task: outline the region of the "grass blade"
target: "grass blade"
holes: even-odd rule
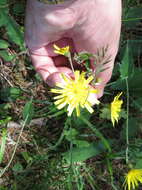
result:
[[[3,129],[1,141],[0,152],[0,165],[1,163],[2,162],[5,150],[6,141],[7,137],[7,130],[5,129]]]

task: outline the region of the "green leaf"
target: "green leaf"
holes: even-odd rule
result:
[[[78,139],[79,132],[78,131],[74,129],[71,129],[65,132],[65,138],[70,142],[71,142],[78,147],[88,147],[90,145],[87,141]]]
[[[0,50],[0,56],[4,61],[8,62],[12,61],[15,57],[15,55],[11,55],[5,50]]]
[[[127,40],[127,44],[120,49],[120,59],[121,61],[123,57],[127,46],[129,47],[129,50],[131,50],[130,53],[131,55],[130,56],[134,58],[140,56],[142,49],[142,39],[137,39],[133,40]]]
[[[142,16],[142,6],[138,5],[140,6],[132,7],[130,7],[127,12],[127,9],[124,14],[125,15],[123,19],[123,21],[125,25],[125,27],[129,28],[133,28],[137,26],[136,25],[140,23]]]
[[[32,162],[33,159],[32,158],[29,154],[28,152],[23,152],[21,153],[23,157],[26,161],[28,163]]]
[[[30,101],[25,104],[23,111],[23,120],[26,121],[26,124],[29,124],[34,114],[34,106],[33,108],[32,98]]]
[[[138,159],[137,159],[135,167],[135,169],[142,169],[142,158]]]
[[[72,128],[68,130],[64,130],[64,134],[66,139],[69,141],[75,140],[77,135],[78,135],[78,131],[76,129]]]
[[[80,148],[84,147],[88,147],[90,144],[88,141],[75,139],[73,142],[73,144],[77,145],[76,146]]]
[[[142,113],[142,97],[138,97],[140,98],[134,100],[133,98],[132,102],[132,106],[133,106],[137,109],[139,109]]]
[[[11,88],[8,87],[6,88],[4,88],[0,90],[0,98],[5,101],[15,101],[19,96],[20,98],[21,92],[22,91],[18,88],[10,87]]]
[[[140,68],[139,70],[135,70],[134,75],[129,78],[128,79],[129,90],[130,94],[134,96],[134,97],[138,97],[142,96],[142,88],[141,84],[142,78],[142,71]],[[114,90],[118,90],[127,92],[126,91],[126,81],[123,79],[118,79],[115,83],[111,85],[111,88]]]
[[[7,137],[7,130],[5,129],[3,129],[1,140],[0,151],[0,165],[1,163],[2,162],[5,150],[6,141]]]
[[[140,149],[139,151],[138,151],[136,156],[137,156],[135,165],[135,169],[142,169],[142,153]]]
[[[90,145],[87,141],[78,139],[78,137],[79,133],[76,129],[72,128],[68,130],[64,130],[64,134],[67,141],[68,140],[70,142],[71,142],[78,147],[86,147]]]
[[[78,148],[74,148],[63,154],[64,157],[69,163],[72,159],[72,162],[79,162],[84,161],[90,158],[98,155],[105,151],[106,149],[102,143],[100,142],[96,142],[98,143],[94,143],[87,147]]]
[[[100,118],[104,119],[111,120],[111,114],[110,105],[108,104],[106,105],[104,105],[106,106],[99,111],[101,112],[99,116],[100,116]]]
[[[78,128],[83,128],[84,126],[85,128],[84,123],[81,119],[82,118],[78,117],[76,119],[76,115],[74,115],[73,124],[75,126]],[[87,120],[90,120],[91,114],[85,109],[81,109],[81,116]]]
[[[7,116],[7,117],[1,120],[0,121],[0,125],[6,125],[12,118],[9,116]]]
[[[17,2],[13,7],[13,13],[16,15],[23,14],[25,9],[24,3],[20,2]]]
[[[20,163],[16,163],[13,167],[12,170],[15,172],[19,172],[23,171],[23,167]]]
[[[9,43],[8,42],[4,40],[0,40],[0,49],[7,49],[9,47]]]
[[[5,17],[3,13],[8,14],[8,9],[4,8],[6,9],[1,9],[0,7],[0,27],[5,25],[6,22]]]
[[[123,79],[127,78],[131,76],[133,76],[134,72],[133,58],[132,56],[131,49],[129,49],[129,44],[128,41],[126,46],[124,55],[122,59],[122,63],[120,65],[120,75],[121,79]]]
[[[139,127],[137,120],[137,118],[130,118],[129,121],[129,133],[128,134],[129,138],[135,137],[138,131]],[[123,128],[120,134],[121,135],[121,139],[125,140],[126,136],[126,121],[123,126]]]
[[[20,46],[21,49],[24,49],[24,36],[22,31],[21,31],[19,26],[14,19],[3,10],[1,10],[1,14],[0,16],[2,19],[2,26],[3,24],[6,28],[6,30],[10,40],[16,44]]]
[[[7,187],[1,186],[0,184],[0,190],[8,190]]]
[[[81,115],[80,118],[84,123],[85,124],[86,124],[89,129],[90,127],[90,130],[94,132],[97,137],[100,138],[105,147],[107,148],[110,153],[111,151],[110,143],[108,141],[98,129],[87,120],[83,117]]]
[[[122,108],[120,113],[119,118],[123,118],[126,119],[127,117],[127,111]]]
[[[8,0],[0,0],[0,9],[1,7],[2,6],[7,5],[8,4]]]

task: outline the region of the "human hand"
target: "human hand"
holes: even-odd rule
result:
[[[111,55],[111,61],[104,66],[108,68],[99,74],[102,80],[101,84],[96,87],[99,89],[98,98],[102,96],[104,88],[106,84],[109,80],[111,76],[115,58],[118,48],[120,32],[121,22],[121,0],[70,0],[62,4],[56,5],[50,5],[41,3],[35,0],[27,0],[26,23],[26,30],[25,37],[27,46],[30,50],[31,56],[32,61],[36,69],[41,75],[44,80],[51,86],[55,85],[56,82],[61,82],[60,73],[62,72],[67,75],[71,75],[72,73],[71,69],[66,65],[67,61],[65,57],[55,54],[53,48],[54,43],[60,47],[70,46],[72,52],[79,52],[86,51],[94,54],[100,49],[108,46],[107,54],[106,57]]]

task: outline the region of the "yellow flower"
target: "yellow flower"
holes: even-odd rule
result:
[[[55,44],[53,45],[54,49],[54,53],[66,56],[68,56],[70,47],[68,46],[66,46],[62,48],[59,47]]]
[[[136,189],[138,186],[138,182],[142,183],[142,169],[133,169],[129,171],[125,178],[125,183],[124,181],[125,189],[125,190],[128,189],[129,190]]]
[[[80,71],[75,71],[74,76],[75,74],[75,78],[74,80],[65,76],[66,75],[62,74],[61,75],[64,80],[64,84],[60,84],[62,83],[55,85],[60,88],[58,89],[51,89],[51,92],[59,94],[61,94],[53,98],[57,101],[55,101],[55,105],[56,105],[58,109],[62,109],[63,107],[68,106],[67,108],[68,116],[72,116],[71,115],[74,109],[76,109],[77,116],[81,115],[80,114],[80,107],[85,108],[91,113],[93,112],[92,106],[95,104],[99,104],[99,101],[95,98],[93,97],[94,93],[97,93],[97,90],[92,88],[89,84],[93,79],[93,76],[90,76],[87,80],[85,77],[85,72],[82,72],[80,75]]]
[[[115,121],[118,122],[120,111],[121,113],[121,107],[123,103],[123,102],[124,101],[120,100],[119,99],[122,94],[122,92],[120,93],[116,96],[114,98],[113,102],[111,104],[111,120],[114,127]]]

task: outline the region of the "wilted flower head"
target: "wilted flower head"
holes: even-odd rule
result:
[[[91,114],[93,111],[92,106],[99,103],[99,101],[93,96],[93,99],[92,96],[93,94],[98,92],[97,91],[97,90],[91,87],[89,84],[93,79],[93,76],[90,76],[87,80],[85,77],[85,72],[82,72],[80,75],[80,71],[75,71],[74,76],[75,74],[75,79],[73,79],[66,77],[63,73],[62,75],[63,81],[64,79],[64,84],[60,84],[62,83],[55,85],[60,88],[58,89],[51,89],[51,92],[59,94],[61,94],[53,98],[58,101],[55,101],[55,105],[56,105],[58,109],[61,109],[67,105],[68,106],[67,108],[68,116],[72,116],[71,115],[74,109],[76,109],[77,116],[81,115],[80,114],[80,107],[82,108],[86,108]]]
[[[111,120],[114,127],[115,121],[118,122],[120,111],[121,113],[121,107],[123,103],[123,100],[119,100],[119,99],[122,94],[122,92],[120,93],[116,96],[114,98],[113,102],[111,104]]]
[[[54,53],[61,55],[68,56],[70,47],[68,46],[66,46],[62,48],[59,47],[55,44],[53,45],[54,49]]]
[[[126,176],[124,184],[125,186],[125,190],[129,189],[127,190],[133,190],[137,188],[139,184],[138,185],[139,182],[142,183],[142,169],[134,169],[130,170]]]

